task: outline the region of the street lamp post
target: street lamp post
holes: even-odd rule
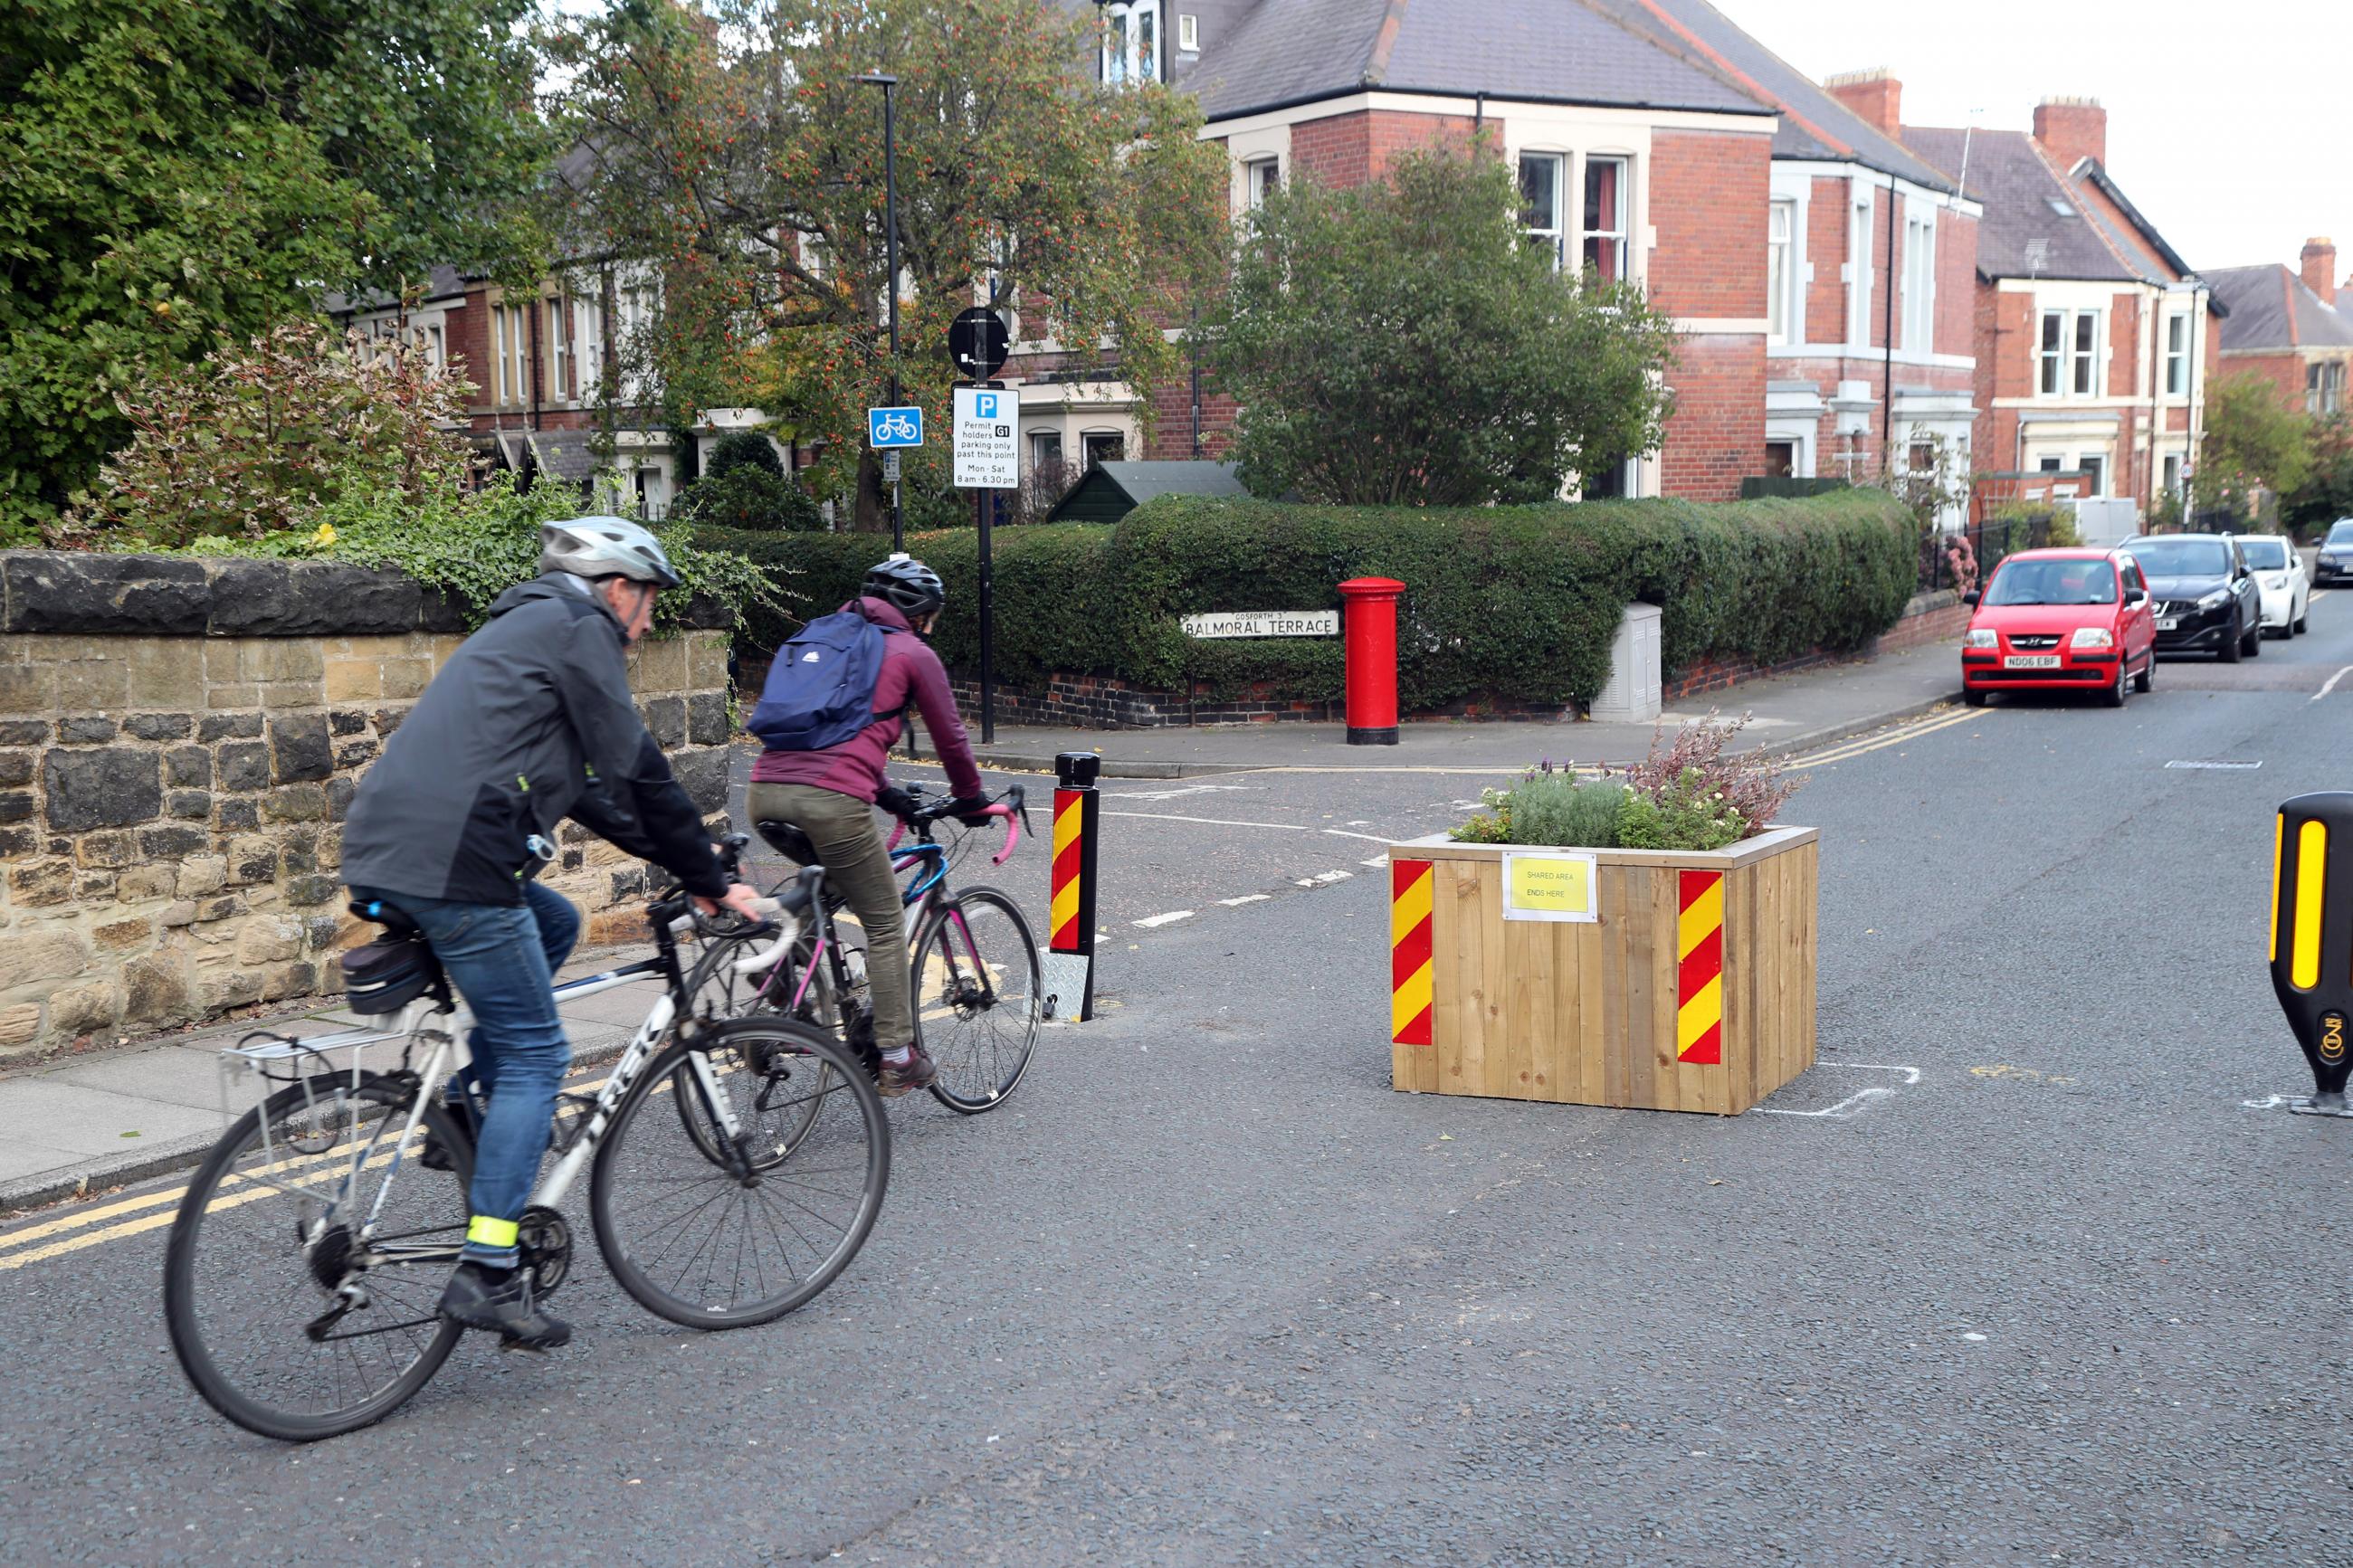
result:
[[[854,79],[860,83],[882,89],[885,151],[886,202],[886,288],[891,379],[890,404],[894,406],[901,405],[899,309],[897,284],[900,268],[895,203],[895,130],[894,92],[899,78],[877,71]],[[891,515],[893,553],[903,552],[903,528],[900,482],[892,477],[891,493]]]

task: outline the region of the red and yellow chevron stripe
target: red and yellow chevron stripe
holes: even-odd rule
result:
[[[1082,907],[1082,831],[1084,791],[1058,788],[1055,794],[1050,877],[1050,951],[1077,952],[1083,950],[1082,932],[1079,917]]]
[[[1678,1007],[1678,1061],[1690,1065],[1715,1065],[1722,1062],[1723,1027],[1722,974],[1723,965],[1723,875],[1718,872],[1684,870],[1680,873]]]
[[[1434,869],[1432,862],[1392,859],[1392,1016],[1394,1043],[1426,1047],[1433,1045],[1432,1019],[1433,979],[1432,912]]]

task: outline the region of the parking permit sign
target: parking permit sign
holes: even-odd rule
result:
[[[959,386],[953,391],[953,484],[960,489],[1018,489],[1020,484],[1019,442],[1018,433],[1018,393],[1010,389]]]

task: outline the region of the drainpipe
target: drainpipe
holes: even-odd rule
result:
[[[1893,403],[1892,361],[1894,311],[1897,280],[1895,239],[1896,192],[1894,177],[1891,175],[1886,188],[1889,198],[1887,227],[1888,267],[1883,280],[1883,332],[1884,336],[1883,374],[1883,473],[1894,476],[1892,434]]]

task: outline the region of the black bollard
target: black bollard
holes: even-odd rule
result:
[[[2353,1065],[2348,1039],[2353,1018],[2353,792],[2330,791],[2300,795],[2281,805],[2276,821],[2270,966],[2276,996],[2315,1075],[2315,1094],[2291,1101],[2290,1109],[2301,1114],[2348,1117],[2345,1089]]]

